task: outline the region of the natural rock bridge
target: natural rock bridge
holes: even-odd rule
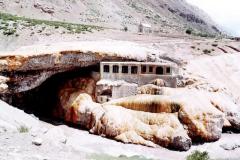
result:
[[[100,49],[92,49],[85,46],[87,45],[81,45],[76,48],[51,50],[49,51],[24,52],[5,55],[0,57],[0,90],[2,99],[15,106],[29,110],[40,116],[57,117],[63,119],[67,122],[75,123],[88,130],[92,133],[121,141],[125,143],[132,143],[145,145],[153,147],[162,146],[178,150],[187,150],[191,147],[192,142],[201,141],[206,142],[218,140],[221,136],[223,127],[240,130],[240,122],[239,107],[235,104],[227,97],[218,93],[211,93],[184,88],[178,88],[174,89],[165,87],[151,86],[146,89],[150,90],[156,88],[160,89],[162,95],[147,95],[143,93],[141,95],[114,100],[107,103],[101,104],[94,102],[96,80],[90,73],[99,69],[98,64],[102,61],[124,61],[128,60],[137,61],[153,61],[149,56],[152,52],[144,50],[144,53],[131,53],[118,48],[116,53],[112,47],[112,50]],[[154,61],[161,61],[155,57]]]

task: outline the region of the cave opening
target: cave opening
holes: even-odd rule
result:
[[[62,120],[62,118],[60,117],[56,117],[53,115],[54,109],[58,108],[59,102],[59,97],[58,97],[60,89],[69,81],[74,79],[77,78],[87,78],[92,77],[92,73],[99,74],[99,64],[95,65],[94,65],[86,67],[77,68],[67,71],[55,74],[42,83],[41,85],[31,90],[19,93],[8,95],[11,99],[12,100],[8,100],[10,104],[20,109],[25,111],[26,113],[35,115],[37,117],[42,120],[47,121],[58,120]]]

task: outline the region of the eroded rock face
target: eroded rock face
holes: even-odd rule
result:
[[[59,107],[58,105],[54,112],[54,116],[57,117],[61,118],[64,117],[65,121],[76,122],[76,118],[74,113],[75,113],[74,109],[72,110],[67,109],[70,104],[69,105],[69,101],[71,101],[75,100],[78,96],[80,94],[85,93],[91,96],[90,102],[93,98],[95,101],[95,92],[96,82],[97,80],[91,77],[84,77],[80,78],[77,78],[70,80],[67,81],[61,88],[58,95],[60,103]],[[84,122],[87,123],[89,122]]]
[[[130,110],[119,106],[109,105],[103,105],[96,103],[94,103],[89,95],[76,92],[70,94],[69,98],[65,100],[64,106],[65,118],[88,129],[92,133],[115,139],[127,143],[141,144],[143,145],[155,147],[158,145],[179,150],[188,150],[191,145],[191,140],[188,136],[186,132],[178,119],[176,114],[170,113],[150,113]],[[67,117],[72,117],[70,119]],[[124,118],[121,117],[124,115]]]
[[[7,91],[8,87],[9,86],[5,83],[9,81],[9,78],[2,76],[0,76],[0,93],[3,93]]]
[[[64,117],[65,121],[77,124],[89,130],[90,132],[127,143],[140,144],[155,147],[159,145],[164,147],[173,148],[179,150],[189,150],[192,141],[200,140],[204,142],[218,140],[221,136],[223,126],[228,126],[240,130],[240,118],[238,106],[229,99],[223,99],[224,95],[220,96],[209,95],[207,92],[194,91],[186,89],[179,89],[164,88],[166,82],[157,80],[146,86],[139,87],[140,94],[162,94],[160,95],[139,95],[116,100],[102,105],[94,102],[95,98],[95,84],[97,80],[84,77],[71,80],[61,87],[59,94],[60,105],[55,114],[60,117]],[[84,67],[96,64],[103,60],[121,60],[122,58],[115,56],[104,56],[103,54],[77,51],[70,51],[53,54],[22,56],[14,56],[0,57],[0,76],[0,93],[10,92],[11,93],[20,92],[34,88],[56,73],[63,72],[80,67]],[[182,85],[194,85],[195,79],[188,79]],[[214,92],[219,92],[219,90],[214,90]]]
[[[210,102],[207,98],[195,92],[180,94],[176,90],[175,95],[171,95],[171,91],[166,92],[172,96],[154,95],[140,95],[119,99],[110,102],[107,104],[118,105],[134,110],[141,110],[146,112],[165,113],[178,113],[178,117],[182,124],[187,128],[188,134],[193,140],[212,141],[218,140],[221,137],[222,129],[224,122],[224,117],[223,113],[216,109]]]
[[[230,98],[225,95],[219,94],[211,94],[210,99],[211,103],[218,109],[224,113],[226,118],[229,122],[231,125],[231,127],[239,131],[240,131],[240,107],[234,103],[233,102]]]
[[[50,77],[58,73],[70,71],[74,69],[82,68],[87,67],[94,65],[98,65],[102,61],[111,59],[112,60],[117,60],[128,59],[115,55],[107,55],[107,53],[75,50],[74,51],[68,50],[70,51],[57,51],[52,53],[38,54],[24,54],[14,55],[0,56],[0,75],[10,79],[8,83],[4,82],[2,83],[0,82],[1,87],[0,90],[0,94],[3,93],[2,89],[4,86],[4,92],[15,93],[27,91],[37,87],[40,85]]]
[[[205,142],[218,140],[221,136],[224,123],[224,117],[223,113],[218,110],[213,106],[212,106],[210,102],[199,94],[195,93],[196,94],[189,94],[183,95],[183,97],[178,102],[182,103],[181,107],[178,113],[179,117],[179,118],[183,124],[187,126],[187,129],[190,137],[195,140],[199,141],[207,141]]]

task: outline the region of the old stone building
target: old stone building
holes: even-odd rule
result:
[[[138,32],[141,33],[152,33],[152,26],[150,24],[144,23],[140,23],[138,27]]]
[[[101,62],[100,67],[100,81],[97,82],[97,86],[96,93],[97,101],[101,103],[109,101],[110,99],[114,99],[134,95],[136,95],[138,87],[148,84],[156,79],[160,79],[164,82],[164,86],[169,87],[175,88],[177,85],[177,77],[179,73],[178,67],[171,63],[146,62]]]

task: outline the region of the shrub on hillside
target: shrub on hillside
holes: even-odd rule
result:
[[[190,28],[189,27],[186,31],[186,33],[190,35],[191,33],[192,35],[193,30]]]
[[[208,154],[208,152],[204,151],[206,152],[202,152],[195,150],[197,151],[192,152],[189,156],[188,155],[186,160],[210,160],[210,158]]]

